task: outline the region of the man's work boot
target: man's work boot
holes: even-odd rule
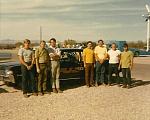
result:
[[[58,87],[57,92],[59,93],[63,93],[63,91],[61,91]]]
[[[53,89],[53,93],[58,93],[58,92],[54,87]]]

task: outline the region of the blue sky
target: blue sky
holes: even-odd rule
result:
[[[7,39],[22,40],[26,38],[33,40],[39,40],[39,29],[41,25],[43,29],[43,39],[48,41],[51,37],[55,37],[57,40],[61,41],[69,38],[82,41],[87,41],[89,40],[96,41],[101,38],[105,40],[126,40],[131,41],[142,40],[146,40],[146,23],[141,15],[146,13],[145,3],[150,5],[150,0],[0,0],[0,39]]]

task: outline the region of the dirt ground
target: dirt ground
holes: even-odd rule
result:
[[[47,94],[43,96],[34,97],[36,96],[31,96],[28,98],[24,98],[21,91],[5,85],[1,81],[0,88],[0,120],[150,120],[150,62],[150,57],[138,57],[140,58],[135,58],[135,62],[134,67],[132,72],[133,82],[133,88],[129,89],[125,89],[117,86],[116,85],[109,87],[102,86],[89,88],[82,86],[66,90],[61,94],[55,94],[53,93],[50,95]]]

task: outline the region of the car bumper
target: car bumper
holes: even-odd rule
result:
[[[8,82],[15,83],[15,80],[13,75],[6,76],[4,75],[0,75],[0,80],[5,81],[3,82]]]

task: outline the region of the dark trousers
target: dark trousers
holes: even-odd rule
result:
[[[99,83],[104,83],[105,75],[105,64],[103,62],[101,65],[101,63],[97,61],[96,64],[96,83],[101,82]]]
[[[22,78],[22,86],[23,94],[25,94],[29,92],[30,92],[30,89],[32,92],[36,92],[36,83],[35,76],[33,68],[30,70],[27,69],[27,67],[21,64]],[[27,64],[30,65],[30,64],[31,63]]]
[[[131,85],[131,72],[130,68],[122,68],[123,81],[123,85],[128,85],[126,84]]]
[[[92,63],[86,63],[85,72],[85,81],[87,86],[93,85],[94,83],[94,64]]]
[[[119,64],[109,64],[109,68],[108,79],[108,84],[111,84],[112,82],[112,75],[114,72],[116,76],[116,80],[117,84],[120,84],[119,75],[119,73],[118,68]]]
[[[48,67],[50,67],[46,65],[48,64],[39,64],[40,69],[40,73],[38,75],[38,92],[45,92],[47,88],[46,89],[47,76],[47,71],[48,73],[47,68]]]

